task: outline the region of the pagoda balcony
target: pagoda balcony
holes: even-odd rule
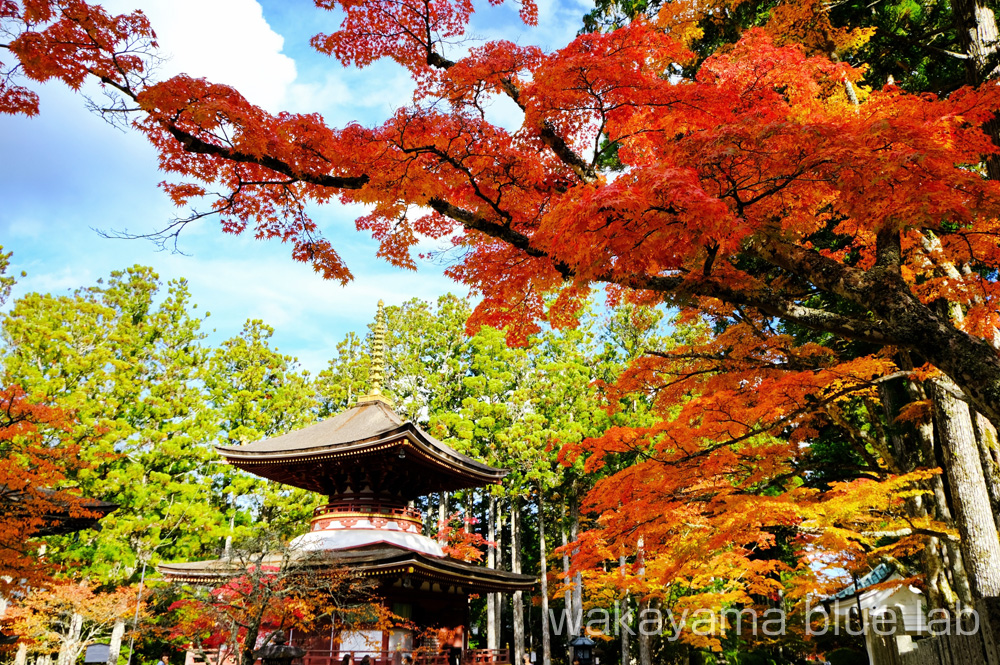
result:
[[[313,513],[311,530],[315,531],[342,528],[350,529],[356,526],[381,528],[390,523],[395,523],[401,531],[419,532],[423,525],[423,515],[418,509],[396,502],[372,500],[340,500],[316,508]]]

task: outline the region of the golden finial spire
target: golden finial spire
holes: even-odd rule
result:
[[[368,393],[359,399],[358,402],[381,401],[392,404],[381,392],[382,384],[384,379],[385,361],[385,343],[387,332],[387,320],[384,309],[384,302],[379,300],[371,348],[371,364],[369,372],[370,389]]]

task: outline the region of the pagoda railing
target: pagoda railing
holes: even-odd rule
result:
[[[321,649],[323,650],[307,650],[301,661],[303,665],[361,665],[367,655],[369,665],[442,665],[450,665],[449,654],[440,652],[426,653],[418,650],[411,653],[395,651],[346,651]],[[510,663],[508,649],[469,649],[464,651],[461,661],[462,665],[487,665],[491,664],[506,665]]]
[[[418,522],[422,521],[422,513],[415,508],[392,503],[375,501],[338,501],[317,507],[313,513],[313,518],[340,513],[348,513],[367,514],[396,517]]]

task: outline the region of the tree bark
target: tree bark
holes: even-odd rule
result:
[[[980,455],[980,459],[991,503],[991,508],[999,531],[1000,529],[1000,465],[998,465],[998,458],[997,431],[987,419],[977,412],[974,417],[973,424]]]
[[[446,492],[439,493],[438,512],[438,531],[445,522],[448,516],[448,493]]]
[[[647,632],[640,631],[637,636],[639,656],[639,665],[652,665],[652,635]],[[643,612],[647,609],[652,609],[652,604],[650,600],[644,600],[639,602],[639,617],[642,618]]]
[[[542,619],[542,665],[551,665],[551,640],[549,622],[548,585],[547,583],[547,552],[545,535],[544,512],[542,489],[539,485],[538,492],[538,515],[539,537],[541,601]]]
[[[649,598],[638,601],[638,624],[640,628],[637,636],[639,656],[639,665],[652,665],[651,635],[646,631],[641,630],[644,611],[653,607]],[[637,544],[637,559],[640,565],[638,576],[644,580],[646,571],[644,564],[644,545],[643,538],[640,537]]]
[[[569,626],[573,626],[575,618],[574,612],[575,608],[574,598],[571,584],[570,567],[570,558],[566,548],[569,541],[566,521],[567,515],[565,502],[562,503],[562,519],[560,525],[560,531],[561,541],[563,548],[562,560],[563,570],[563,580],[564,588],[563,592],[566,617]],[[565,657],[567,663],[571,663],[572,657],[572,649],[569,645],[569,639],[567,638],[565,646]],[[570,627],[568,637],[570,638],[574,637],[572,629]]]
[[[970,85],[978,86],[995,77],[998,69],[997,55],[999,34],[994,11],[984,0],[952,0],[955,22],[964,51],[968,57],[964,60],[966,71],[966,80]],[[996,145],[1000,146],[1000,119],[996,115],[982,127]],[[989,177],[993,180],[1000,180],[1000,159],[995,155],[990,155],[985,160]]]
[[[579,537],[580,516],[578,499],[574,491],[570,497],[570,540],[575,543]],[[582,583],[582,574],[578,571],[573,577],[573,585],[572,589],[574,616],[580,616],[582,621],[583,610]],[[579,550],[574,548],[571,553],[570,558],[576,555]]]
[[[767,242],[756,248],[755,254],[762,259],[811,281],[816,287],[859,305],[882,319],[883,342],[918,351],[927,360],[951,378],[968,397],[972,405],[986,416],[995,427],[1000,423],[1000,356],[991,343],[960,330],[945,316],[940,315],[914,295],[900,273],[902,254],[899,232],[892,228],[878,232],[875,265],[867,271],[844,265],[815,251],[776,240]],[[763,311],[795,321],[795,316],[774,309],[779,303],[765,303],[753,304]],[[716,297],[738,303],[741,294],[719,287],[722,291]],[[830,330],[823,322],[803,322],[808,327],[820,330]],[[844,337],[853,338],[849,327],[838,329]]]
[[[902,407],[911,402],[933,399],[919,382],[901,381],[881,384],[880,392],[887,421],[890,425],[887,431],[899,471],[905,473],[920,467],[944,468],[945,464],[935,444],[933,417],[911,425],[893,426]],[[932,608],[954,610],[957,602],[972,604],[972,596],[959,545],[950,539],[943,540],[931,537],[922,552],[921,562],[928,589],[928,599]],[[929,496],[914,496],[906,502],[908,510],[915,518],[929,515],[953,528],[955,524],[943,480],[941,475],[934,475],[924,484],[930,492]],[[902,352],[896,359],[902,369],[913,369],[913,364],[908,355]]]
[[[83,616],[77,612],[73,612],[70,617],[69,623],[59,652],[57,661],[58,665],[71,665],[75,661],[75,657],[78,649],[82,630]]]
[[[117,665],[125,629],[126,623],[125,618],[119,618],[114,623],[109,644],[109,651],[107,665]]]
[[[525,653],[525,630],[523,596],[523,592],[519,590],[512,593],[512,615],[514,650],[514,665],[522,665],[523,657]],[[521,573],[521,541],[520,502],[517,498],[512,501],[511,518],[511,571],[515,573]]]
[[[494,519],[494,523],[496,526],[496,545],[495,549],[496,555],[496,567],[499,569],[508,569],[503,560],[503,541],[504,515],[502,502],[497,501],[495,506],[496,512]],[[495,621],[497,628],[498,644],[498,648],[504,648],[505,641],[504,639],[505,627],[503,619],[504,612],[505,600],[501,594],[497,593],[495,596]]]
[[[944,454],[945,470],[949,485],[956,524],[961,536],[961,551],[973,598],[977,599],[1000,595],[1000,543],[980,460],[978,447],[968,405],[955,397],[952,387],[938,379],[932,385],[937,432],[941,435],[941,447]]]
[[[630,660],[629,634],[627,630],[620,629],[621,646],[620,665],[630,665],[631,659]],[[622,595],[620,610],[620,616],[627,616],[629,607],[629,595],[626,590]],[[626,570],[627,564],[626,557],[623,555],[619,557],[619,567],[620,573],[623,578],[626,576]]]
[[[18,646],[14,660],[14,665],[26,665],[27,659],[27,644],[23,641],[18,644]]]
[[[493,650],[499,649],[498,628],[496,617],[498,594],[492,592],[487,594],[487,648]],[[490,542],[496,542],[496,498],[491,495],[489,499],[487,511],[487,537]],[[497,569],[497,550],[490,545],[487,549],[487,567],[491,569]]]

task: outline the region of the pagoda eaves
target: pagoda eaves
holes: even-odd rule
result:
[[[284,435],[235,447],[218,447],[219,452],[233,465],[256,475],[289,485],[331,496],[371,493],[375,495],[394,497],[405,501],[436,492],[451,491],[497,483],[508,473],[462,455],[409,422],[403,422],[390,406],[381,400],[373,399],[361,403],[334,417]]]

